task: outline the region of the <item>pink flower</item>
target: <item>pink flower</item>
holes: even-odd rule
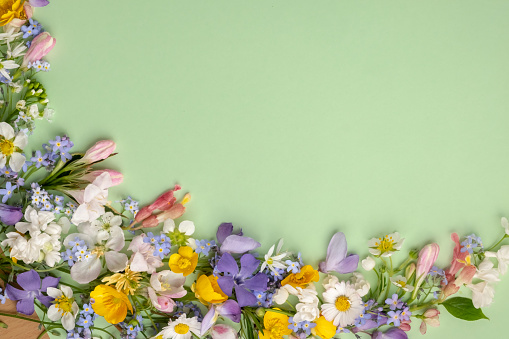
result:
[[[439,247],[437,243],[429,244],[422,248],[419,254],[416,270],[416,283],[414,287],[414,291],[411,298],[415,298],[420,286],[429,272],[433,265],[437,259],[439,252]]]
[[[427,330],[427,325],[435,327],[439,327],[440,323],[439,320],[439,316],[440,312],[436,309],[435,308],[431,308],[427,310],[423,313],[423,315],[422,322],[420,326],[420,330],[421,334],[425,334]]]
[[[456,274],[459,270],[465,266],[465,259],[469,251],[461,252],[461,245],[459,241],[459,237],[456,232],[451,234],[451,239],[455,242],[455,246],[453,252],[453,257],[451,262],[451,266],[445,271],[447,281],[453,280]]]
[[[399,328],[404,331],[407,332],[411,330],[411,320],[402,320],[400,325]]]
[[[107,173],[110,175],[111,181],[111,185],[114,186],[121,184],[123,181],[123,177],[122,173],[119,172],[114,170],[109,169],[105,169],[103,170],[99,170],[93,171],[83,176],[82,179],[88,181],[92,182],[103,173]]]
[[[212,337],[212,339],[236,339],[238,338],[237,333],[233,328],[227,325],[223,324],[217,324],[213,326],[212,327],[210,333]]]
[[[181,273],[175,273],[169,270],[165,270],[158,273],[153,273],[150,279],[151,286],[147,288],[149,297],[154,307],[162,312],[171,313],[176,304],[173,298],[182,298],[188,293],[183,286],[186,279]]]
[[[166,192],[162,194],[151,204],[140,209],[136,216],[136,222],[140,222],[152,215],[153,212],[159,210],[166,210],[171,208],[175,204],[176,200],[174,196],[175,192],[181,189],[180,185],[175,185],[173,189]]]
[[[104,160],[110,156],[114,152],[116,145],[114,141],[110,140],[102,140],[98,141],[93,147],[89,148],[81,160],[81,162],[91,164],[99,161]]]
[[[55,45],[56,41],[48,32],[43,32],[38,35],[33,39],[30,47],[25,55],[23,60],[22,67],[26,67],[30,63],[32,63],[41,59],[51,51]]]
[[[132,240],[128,250],[134,252],[130,260],[130,266],[131,270],[139,272],[146,272],[150,274],[155,273],[157,268],[163,266],[162,259],[158,256],[154,256],[155,248],[149,243],[145,243],[143,240],[146,234],[142,234],[137,236]]]

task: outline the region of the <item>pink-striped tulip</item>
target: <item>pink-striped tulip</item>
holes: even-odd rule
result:
[[[81,161],[82,162],[90,164],[103,160],[107,158],[115,151],[116,145],[114,141],[110,140],[102,140],[99,141],[87,150]]]
[[[33,39],[30,47],[25,55],[23,60],[22,67],[26,67],[30,63],[32,63],[41,59],[49,53],[53,48],[57,40],[51,36],[48,32],[42,32]]]
[[[414,291],[411,298],[415,298],[420,285],[421,285],[425,278],[436,261],[439,253],[439,247],[437,243],[433,243],[427,245],[423,247],[419,253],[416,270],[416,283],[414,287]]]
[[[92,182],[103,173],[108,173],[110,176],[112,183],[113,184],[109,187],[114,186],[121,184],[123,181],[123,174],[117,171],[109,169],[102,169],[104,170],[99,170],[93,171],[84,176],[83,177],[82,179]]]

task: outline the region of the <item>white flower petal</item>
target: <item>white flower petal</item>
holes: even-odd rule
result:
[[[19,132],[16,136],[13,142],[14,145],[22,150],[24,149],[28,142],[28,138],[26,134],[22,132]]]
[[[12,126],[5,122],[0,122],[0,135],[7,139],[11,140],[10,139],[14,138],[14,130]]]
[[[115,251],[110,251],[105,253],[106,264],[109,270],[113,272],[117,272],[121,271],[125,269],[127,265],[128,259],[127,255],[123,253],[113,252]]]
[[[69,331],[75,328],[75,316],[69,312],[65,313],[67,314],[64,314],[61,321],[64,328],[65,329],[68,331]]]
[[[25,156],[20,153],[16,152],[13,152],[9,161],[9,165],[13,171],[18,172],[21,170],[24,164],[26,159]]]
[[[173,219],[168,219],[164,221],[163,232],[166,233],[173,232],[175,228],[175,223]]]
[[[61,319],[62,315],[56,307],[55,305],[51,305],[48,310],[47,314],[49,319],[53,321],[57,321]]]

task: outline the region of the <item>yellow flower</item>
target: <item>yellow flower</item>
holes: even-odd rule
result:
[[[292,333],[292,330],[288,328],[289,322],[289,317],[283,314],[275,312],[269,310],[265,313],[263,321],[264,325],[263,335],[260,331],[259,334],[259,339],[281,339],[284,335],[288,335]]]
[[[132,306],[126,294],[118,291],[113,287],[105,285],[97,285],[90,295],[95,300],[92,307],[97,314],[104,317],[108,323],[115,324],[122,322],[126,318],[128,309],[133,312]]]
[[[204,305],[208,305],[209,303],[216,304],[222,303],[226,301],[228,297],[220,288],[217,282],[217,278],[212,275],[208,276],[202,274],[192,286],[192,289],[196,296]]]
[[[187,246],[179,247],[178,253],[172,254],[169,260],[169,266],[172,271],[176,273],[181,273],[186,276],[194,272],[198,262],[198,253],[195,253],[191,247]]]
[[[3,26],[9,23],[16,18],[20,19],[25,20],[27,19],[26,15],[24,11],[23,2],[22,0],[0,0],[0,26]]]
[[[318,336],[323,339],[329,339],[333,337],[336,333],[336,327],[332,324],[333,323],[328,321],[322,316],[319,317],[319,318],[315,320],[316,325],[315,327],[311,329],[311,331],[313,335]]]
[[[288,284],[295,288],[298,287],[304,288],[313,281],[316,282],[319,280],[319,275],[318,271],[313,269],[311,265],[306,265],[301,268],[300,273],[294,273],[287,276],[281,283],[282,287],[283,286]]]
[[[141,273],[130,270],[129,265],[128,265],[123,273],[116,273],[111,276],[102,279],[103,282],[107,282],[106,285],[115,284],[116,290],[125,294],[129,294],[133,295],[136,290],[139,286],[139,282],[142,278]]]

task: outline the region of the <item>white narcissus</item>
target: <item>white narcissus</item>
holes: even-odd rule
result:
[[[287,256],[287,252],[280,253],[283,244],[283,240],[281,239],[278,244],[278,246],[275,254],[274,255],[275,243],[264,256],[265,259],[260,269],[262,273],[267,266],[272,272],[276,272],[275,268],[282,269],[286,269],[287,265],[281,261]]]
[[[25,155],[21,153],[21,152],[28,143],[28,139],[25,133],[21,132],[15,133],[13,127],[5,122],[0,122],[0,168],[6,167],[7,164],[14,172],[19,172],[22,168],[26,160]]]
[[[112,186],[112,181],[109,174],[105,172],[98,177],[82,191],[73,191],[67,192],[74,197],[76,201],[80,204],[74,213],[71,222],[76,225],[86,222],[93,222],[105,213],[104,205],[107,204],[108,188]]]
[[[79,308],[73,297],[73,292],[71,288],[64,285],[60,285],[60,289],[49,287],[47,289],[47,293],[49,296],[54,298],[53,305],[49,307],[47,314],[49,319],[53,321],[57,321],[61,320],[63,327],[68,331],[72,331],[75,327],[75,320],[79,310]]]

